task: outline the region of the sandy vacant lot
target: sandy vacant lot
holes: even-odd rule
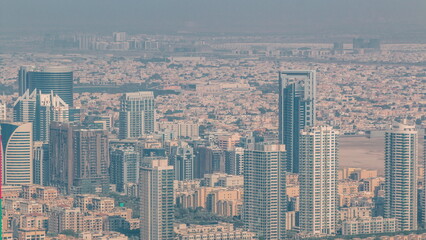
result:
[[[381,173],[384,168],[384,140],[382,137],[368,138],[364,136],[349,136],[351,137],[341,136],[340,139],[340,167],[358,167],[374,169],[378,169]]]
[[[340,167],[359,167],[373,169],[378,169],[382,174],[384,170],[384,137],[378,137],[370,138],[363,136],[340,136]],[[418,159],[419,165],[423,165],[423,142],[419,135],[419,148]]]

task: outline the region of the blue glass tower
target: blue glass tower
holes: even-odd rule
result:
[[[299,141],[300,131],[307,127],[314,126],[316,118],[315,100],[316,98],[316,77],[314,71],[306,70],[308,71],[284,71],[279,73],[279,144],[285,144],[287,155],[287,172],[299,173]]]
[[[71,107],[73,106],[73,72],[65,67],[48,67],[41,71],[32,71],[27,73],[27,77],[25,85],[25,88],[30,89],[30,93],[35,89],[40,90],[44,94],[50,94],[52,90],[56,94],[62,99]],[[24,86],[19,87],[24,89]]]

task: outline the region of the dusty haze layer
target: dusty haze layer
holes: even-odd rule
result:
[[[426,0],[408,0],[404,1],[394,0],[355,0],[351,1],[333,0],[267,0],[263,1],[255,0],[216,0],[212,1],[202,0],[125,0],[121,1],[105,0],[80,0],[68,1],[46,0],[29,1],[19,0],[6,0],[1,3],[0,14],[0,28],[4,32],[70,31],[117,31],[150,32],[217,32],[252,33],[282,33],[327,35],[333,33],[356,34],[370,34],[409,35],[424,34],[426,30]]]

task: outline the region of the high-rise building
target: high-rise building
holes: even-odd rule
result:
[[[41,185],[45,185],[46,183],[45,179],[48,175],[47,176],[48,173],[46,168],[46,164],[48,164],[48,146],[42,142],[40,141],[34,141],[33,144],[33,183],[36,184]]]
[[[74,186],[77,193],[107,192],[109,188],[109,178],[108,169],[110,161],[109,159],[108,142],[108,137],[107,132],[103,130],[85,129],[76,129],[73,133],[73,148],[75,153],[74,156]]]
[[[331,127],[327,126],[320,126],[307,128],[301,132],[300,139],[300,171],[299,175],[300,187],[300,230],[304,233],[315,236],[332,235],[336,234],[337,227],[338,199],[338,132]]]
[[[129,183],[135,183],[135,184],[139,182],[140,162],[141,161],[140,152],[135,147],[131,146],[118,145],[116,146],[110,146],[110,180],[112,184],[116,184],[116,188],[118,192],[124,192],[124,186]]]
[[[196,157],[194,167],[194,178],[203,178],[204,174],[208,174],[216,172],[220,172],[225,173],[225,151],[214,146],[210,147],[203,146],[196,149]]]
[[[316,77],[314,71],[285,71],[279,73],[279,142],[286,145],[287,155],[287,171],[297,173],[299,172],[299,141],[300,131],[307,127],[314,126],[316,117],[315,103],[316,99]]]
[[[194,149],[185,142],[180,142],[179,146],[175,146],[171,147],[170,160],[170,164],[174,167],[176,180],[190,180],[194,179],[194,162],[195,160]]]
[[[225,172],[232,175],[241,175],[243,174],[244,156],[244,148],[239,147],[235,147],[235,149],[230,151],[225,151]]]
[[[153,157],[144,161],[146,165],[141,167],[140,186],[141,212],[140,217],[141,223],[140,225],[141,239],[148,240],[172,240],[174,235],[173,231],[174,215],[174,171],[173,166],[168,165],[168,158],[163,158]]]
[[[67,122],[69,118],[69,107],[60,97],[52,92],[49,94],[42,94],[39,90],[35,89],[32,93],[28,90],[21,96],[16,101],[14,105],[14,122],[33,122],[34,141],[39,141],[48,142],[49,138],[49,131],[50,123],[54,121],[59,122]]]
[[[67,123],[61,123],[55,122],[51,124],[50,136],[51,138],[49,156],[50,160],[49,169],[49,184],[61,189],[65,193],[81,193],[108,192],[108,172],[109,162],[108,139],[107,132],[102,130],[86,129],[82,129],[71,125]]]
[[[5,102],[3,101],[1,102],[0,103],[0,121],[4,121],[7,120],[7,106]]]
[[[414,126],[408,125],[405,123],[397,123],[393,125],[391,130],[385,133],[385,217],[390,218],[396,218],[399,231],[409,231],[417,229],[417,156],[418,146],[417,131]]]
[[[72,190],[74,177],[73,164],[74,157],[73,140],[73,126],[69,123],[52,122],[50,129],[49,159],[49,177],[48,181],[49,185],[58,187],[64,194],[70,194]]]
[[[18,73],[18,90],[19,96],[23,95],[29,87],[28,74],[29,72],[33,72],[35,70],[35,66],[21,66]]]
[[[18,78],[19,90],[20,95],[23,95],[28,88],[31,92],[35,89],[39,90],[44,94],[50,94],[52,90],[53,93],[58,95],[62,99],[71,107],[73,106],[73,72],[67,68],[63,67],[56,66],[54,67],[47,67],[40,71],[35,71],[34,68],[28,67],[30,68],[21,67]]]
[[[3,184],[8,185],[19,185],[32,184],[33,182],[33,132],[32,123],[0,123],[1,130],[3,153],[2,152],[3,160],[3,165],[2,169],[3,179]]]
[[[119,119],[119,139],[134,138],[139,138],[147,134],[154,132],[154,125],[155,121],[154,110],[154,96],[153,92],[138,92],[134,93],[126,93],[121,97],[121,101]]]
[[[113,38],[115,42],[121,42],[126,41],[126,32],[113,32]]]
[[[245,150],[244,155],[244,193],[243,218],[246,225],[246,229],[256,233],[259,238],[266,239],[286,239],[286,224],[285,224],[287,204],[286,189],[286,154],[284,145],[278,145],[256,144],[254,148]]]

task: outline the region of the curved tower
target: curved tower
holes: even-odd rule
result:
[[[3,152],[2,150],[3,160],[3,184],[8,185],[16,185],[33,184],[33,160],[32,137],[32,123],[1,123],[1,129]]]
[[[35,89],[39,90],[44,94],[50,94],[52,91],[65,101],[69,106],[73,106],[73,72],[66,67],[54,66],[56,67],[47,67],[42,70],[44,71],[38,71],[28,72],[28,87],[31,93]]]

